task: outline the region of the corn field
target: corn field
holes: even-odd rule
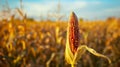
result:
[[[25,19],[27,20],[10,19],[9,21],[5,20],[0,21],[1,25],[0,23],[0,67],[70,67],[70,66],[65,60],[65,53],[64,55],[65,50],[67,29],[68,24],[66,20],[66,22],[51,22],[53,21],[38,22]],[[106,59],[100,58],[95,56],[88,52],[82,55],[81,59],[77,62],[77,67],[120,67],[120,19],[112,18],[109,19],[105,21],[100,20],[98,21],[79,21],[80,42],[81,46],[82,45],[84,44],[92,48],[98,52],[110,58],[111,62],[111,64],[108,63]]]

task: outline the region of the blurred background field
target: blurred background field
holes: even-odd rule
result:
[[[47,67],[45,66],[52,67],[70,67],[70,65],[66,63],[64,56],[64,53],[66,41],[66,33],[68,21],[67,22],[68,18],[64,19],[67,16],[61,14],[62,9],[60,7],[60,2],[63,2],[61,1],[56,1],[57,9],[58,11],[51,13],[53,14],[48,14],[46,19],[44,16],[40,16],[38,21],[34,18],[36,17],[31,17],[24,11],[23,6],[25,5],[23,0],[18,1],[20,7],[14,8],[14,9],[9,6],[11,2],[8,1],[10,0],[7,0],[4,2],[1,0],[5,5],[4,9],[1,8],[0,19],[0,67]],[[111,59],[112,63],[108,64],[107,60],[102,58],[97,57],[87,52],[84,54],[80,60],[77,65],[79,67],[120,67],[120,15],[119,17],[116,13],[113,18],[113,16],[104,18],[104,20],[100,18],[92,20],[87,20],[83,18],[80,18],[79,14],[77,14],[79,22],[80,34],[80,44],[82,45],[86,45],[94,49],[98,52],[107,56]],[[115,12],[120,13],[119,10]],[[74,11],[78,13],[80,11]],[[112,1],[116,4],[117,2]],[[69,11],[66,13],[70,13]],[[50,18],[53,17],[55,18]]]

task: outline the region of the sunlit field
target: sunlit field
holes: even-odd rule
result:
[[[17,11],[18,14],[20,18],[15,18],[16,14],[9,16],[9,20],[8,18],[1,18],[0,23],[0,67],[71,67],[71,65],[66,62],[65,57],[65,51],[67,35],[68,19],[66,21],[64,20],[61,21],[57,20],[45,20],[37,21],[32,18],[27,17],[27,13],[21,12],[25,10],[22,10],[18,8]],[[78,17],[80,37],[79,44],[81,45],[85,45],[93,49],[99,53],[104,55],[108,57],[111,61],[110,65],[107,60],[103,58],[95,56],[88,52],[88,51],[83,54],[77,63],[78,64],[74,67],[120,67],[120,18],[118,17],[108,17],[107,19],[103,20],[85,20],[80,18],[80,20]],[[75,15],[79,16],[78,14]]]
[[[51,67],[56,67],[56,66],[60,67],[64,67],[69,66],[65,61],[64,58],[64,54],[66,39],[66,32],[67,22],[37,22],[28,20],[27,19],[25,23],[22,21],[18,20],[6,21],[5,20],[0,22],[1,23],[0,28],[0,45],[1,43],[0,50],[0,65],[3,67],[15,66],[16,67],[20,66],[21,67],[27,66],[28,67],[42,67],[46,66],[48,62]],[[84,22],[80,22],[79,26],[81,34],[80,37],[81,44],[86,44],[86,45],[107,56],[112,60],[111,67],[119,67],[120,60],[119,62],[120,56],[120,32],[120,21],[119,21],[116,19],[110,19],[106,21],[94,21],[90,22],[88,21]],[[85,53],[80,60],[78,66],[87,67],[85,66],[95,67],[99,65],[100,67],[104,67],[109,66],[108,62],[104,59],[100,58],[94,56],[89,53]]]

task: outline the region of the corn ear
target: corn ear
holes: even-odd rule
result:
[[[70,16],[69,22],[68,25],[67,34],[67,38],[65,52],[65,59],[69,65],[70,63],[72,67],[76,66],[74,65],[78,63],[77,62],[86,51],[86,50],[93,54],[93,55],[107,59],[110,64],[111,62],[111,61],[108,57],[96,52],[94,49],[90,48],[85,45],[80,45],[79,42],[79,36],[78,21],[76,15],[74,13],[73,11]]]

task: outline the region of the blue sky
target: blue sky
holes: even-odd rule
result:
[[[77,14],[78,18],[82,18],[90,20],[103,19],[105,19],[112,16],[116,17],[120,17],[120,0],[60,0],[61,8],[61,15],[64,15],[65,16],[64,19],[67,19],[71,11],[73,11]],[[39,19],[41,15],[42,16],[43,16],[45,19],[48,14],[51,15],[56,13],[57,8],[58,0],[23,0],[24,7],[24,11],[27,13],[28,17],[32,17],[36,19]],[[11,8],[15,8],[19,7],[19,0],[8,0],[8,2]],[[0,0],[1,2],[0,1],[0,6],[4,5],[5,4],[5,0]],[[0,7],[0,10],[2,10],[2,7]]]

